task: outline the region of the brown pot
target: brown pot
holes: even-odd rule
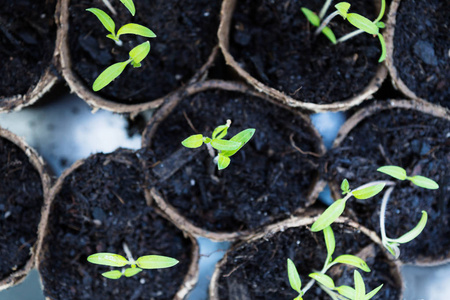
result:
[[[293,298],[296,294],[289,285],[286,263],[287,258],[291,258],[300,274],[303,288],[307,285],[309,273],[321,268],[326,257],[326,249],[322,233],[311,233],[309,227],[317,218],[315,212],[313,217],[309,212],[307,216],[297,217],[269,226],[253,236],[232,245],[221,261],[217,264],[210,283],[209,294],[211,300],[228,299],[258,299]],[[333,258],[341,254],[351,254],[359,256],[365,260],[372,272],[366,273],[360,271],[364,278],[377,276],[386,279],[382,282],[371,282],[371,289],[383,283],[384,285],[380,292],[381,298],[402,299],[404,287],[398,263],[388,259],[380,245],[380,240],[376,234],[361,225],[346,218],[340,218],[332,225],[336,239],[336,249]],[[353,268],[338,264],[326,273],[335,280],[337,285],[345,284],[353,286]],[[306,298],[318,290],[310,289]],[[321,297],[316,294],[317,299],[324,297],[323,291]],[[270,265],[275,266],[270,270]]]
[[[335,102],[327,104],[318,104],[311,101],[306,101],[303,99],[296,99],[282,91],[266,84],[257,79],[239,63],[237,58],[232,56],[230,49],[230,29],[237,0],[224,0],[222,5],[221,20],[218,34],[219,38],[219,45],[225,58],[226,62],[230,66],[252,86],[257,90],[277,100],[286,105],[301,108],[313,112],[340,111],[347,110],[361,103],[377,91],[386,77],[387,73],[386,67],[382,64],[379,65],[375,74],[366,87],[355,95],[345,99],[341,99]],[[299,10],[296,14],[300,17],[303,16]]]
[[[137,153],[129,150],[120,149],[110,154],[95,154],[84,160],[79,160],[62,174],[50,192],[49,202],[45,211],[39,233],[40,239],[36,265],[41,275],[46,299],[83,299],[128,297],[128,293],[140,293],[142,297],[162,293],[169,299],[183,300],[198,280],[198,268],[199,250],[197,242],[192,236],[178,229],[161,214],[159,210],[148,205],[143,195],[141,169]],[[164,255],[179,259],[180,263],[172,268],[160,270],[146,270],[131,278],[122,278],[116,281],[104,278],[99,274],[107,270],[107,267],[94,265],[87,262],[87,256],[98,252],[113,252],[125,256],[122,243],[126,243],[135,259],[139,256],[153,254]],[[67,290],[64,286],[73,287]],[[164,283],[169,283],[162,289]]]
[[[7,160],[2,163],[2,174],[0,178],[0,202],[2,209],[0,222],[2,234],[2,246],[7,248],[0,247],[2,251],[2,265],[5,266],[8,262],[8,253],[17,254],[10,263],[9,274],[0,274],[0,290],[6,289],[23,281],[28,273],[34,265],[35,255],[35,244],[37,237],[36,233],[41,215],[40,211],[47,198],[51,183],[51,179],[46,164],[33,148],[29,147],[24,140],[7,130],[0,128],[0,146],[2,155],[4,150],[9,151]],[[11,241],[12,238],[25,240],[18,245]],[[12,190],[7,188],[12,184],[24,185]],[[18,235],[14,236],[7,230],[16,231]]]
[[[313,204],[324,185],[312,165],[325,151],[321,138],[310,122],[309,118],[302,114],[270,101],[262,94],[250,91],[245,85],[219,81],[207,81],[187,90],[188,94],[168,103],[155,113],[143,135],[143,145],[150,158],[142,157],[146,162],[149,182],[146,194],[148,201],[155,200],[162,210],[181,228],[197,236],[202,236],[218,241],[235,239],[248,234],[258,227],[289,217],[291,213],[298,212]],[[213,131],[212,127],[222,124],[228,118],[234,122],[230,128],[230,136],[243,129],[255,127],[257,132],[250,142],[241,150],[242,154],[232,161],[228,169],[218,172],[206,149],[185,149],[179,143],[190,134]],[[275,201],[275,196],[283,198],[278,189],[286,195],[286,200],[279,201],[278,209],[268,211],[271,200]],[[274,138],[273,144],[268,143],[269,136]],[[308,172],[303,177],[298,172]],[[288,129],[286,120],[293,127]],[[303,132],[305,136],[299,136],[298,132]],[[292,191],[297,188],[301,190],[296,193]],[[240,192],[243,188],[249,190]],[[267,185],[261,185],[267,181]]]

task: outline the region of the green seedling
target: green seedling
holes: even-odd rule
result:
[[[107,31],[111,32],[105,36],[115,41],[117,45],[122,46],[122,42],[119,37],[124,34],[132,34],[141,36],[149,38],[157,37],[153,31],[146,27],[138,24],[132,23],[127,24],[122,26],[116,33],[115,30],[115,24],[112,18],[108,14],[101,10],[96,8],[90,8],[86,10],[94,14],[99,20]],[[134,3],[131,1],[121,1],[129,3],[129,2]],[[134,4],[133,7],[134,10]]]
[[[129,59],[123,62],[116,63],[110,66],[106,69],[98,76],[94,82],[92,87],[94,91],[99,91],[110,83],[119,76],[124,70],[127,65],[131,63],[131,64],[135,69],[141,66],[141,62],[148,54],[150,50],[150,44],[148,41],[139,45],[132,49],[129,53]]]
[[[120,255],[113,253],[98,253],[91,255],[87,258],[88,262],[101,265],[115,267],[123,267],[130,264],[132,267],[124,268],[121,271],[117,270],[113,270],[100,274],[109,279],[118,279],[123,276],[130,277],[140,273],[144,269],[157,269],[168,268],[178,264],[179,261],[173,258],[159,255],[148,255],[139,257],[137,260],[134,260],[126,244],[124,244],[124,249],[128,258],[128,259]]]
[[[406,170],[400,167],[396,166],[385,166],[378,168],[377,171],[384,173],[399,180],[407,180],[411,181],[414,185],[427,189],[438,189],[439,185],[434,181],[426,177],[418,175],[412,176],[407,176],[406,171]]]
[[[191,148],[196,148],[200,147],[205,143],[212,154],[214,158],[214,152],[212,148],[216,149],[218,151],[218,155],[213,159],[217,164],[219,170],[225,169],[230,163],[230,157],[239,151],[252,137],[256,129],[251,128],[241,131],[229,140],[222,139],[227,135],[227,131],[231,124],[229,119],[226,124],[218,126],[214,130],[211,138],[205,137],[201,134],[192,135],[181,142],[184,147]]]

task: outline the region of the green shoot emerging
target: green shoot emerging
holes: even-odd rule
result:
[[[205,137],[201,134],[193,135],[189,137],[182,141],[182,145],[188,148],[197,148],[203,145],[204,143],[218,151],[218,154],[215,159],[219,170],[225,169],[230,163],[230,157],[240,150],[252,137],[256,129],[251,128],[244,130],[240,132],[234,136],[229,140],[222,139],[227,135],[227,131],[231,124],[231,120],[227,120],[227,124],[219,126],[214,130],[211,138]]]
[[[406,171],[406,170],[400,167],[396,166],[385,166],[378,168],[377,171],[384,173],[393,177],[399,180],[409,180],[414,184],[417,186],[428,189],[438,189],[439,185],[434,181],[433,180],[423,176],[418,175],[412,176],[407,176]]]

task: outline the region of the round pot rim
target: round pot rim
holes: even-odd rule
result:
[[[225,58],[226,63],[232,67],[247,82],[257,90],[291,107],[296,107],[310,111],[314,113],[340,111],[344,111],[360,104],[366,100],[380,88],[388,73],[386,66],[382,63],[379,64],[374,76],[370,81],[367,86],[356,95],[347,99],[327,104],[318,104],[310,102],[306,102],[295,99],[287,95],[283,92],[269,86],[261,82],[255,78],[248,72],[244,70],[231,54],[229,50],[229,37],[232,18],[237,0],[223,0],[221,12],[221,19],[218,34],[219,42],[219,46]],[[382,34],[386,37],[386,31]]]
[[[58,0],[58,4],[59,18],[57,23],[58,27],[57,33],[59,41],[57,46],[59,54],[59,60],[63,76],[70,88],[71,92],[75,94],[91,106],[95,113],[99,108],[117,113],[128,113],[135,115],[143,111],[157,108],[165,102],[175,97],[178,93],[182,92],[191,85],[203,80],[203,76],[208,70],[213,63],[218,53],[218,45],[214,46],[206,61],[193,75],[186,84],[176,88],[171,92],[163,96],[144,103],[136,104],[126,104],[115,102],[113,100],[105,98],[96,93],[81,80],[80,76],[75,73],[72,69],[72,62],[69,44],[69,10],[70,0]]]
[[[0,127],[0,138],[3,138],[11,142],[25,153],[35,170],[39,173],[40,179],[42,185],[43,201],[41,208],[41,217],[47,202],[49,191],[51,187],[52,181],[49,168],[41,156],[31,147],[27,144],[23,138],[21,138],[10,131]],[[26,277],[35,264],[35,260],[37,252],[38,242],[38,234],[37,236],[37,240],[31,248],[31,255],[28,259],[25,265],[12,273],[5,278],[0,279],[0,291],[9,288],[22,282]],[[37,230],[40,226],[40,221],[36,228]]]

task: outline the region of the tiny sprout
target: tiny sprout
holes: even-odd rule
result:
[[[288,258],[287,261],[288,277],[291,288],[298,292],[300,294],[293,300],[302,300],[302,297],[303,293],[301,289],[301,280],[298,272],[292,260]]]
[[[215,160],[217,163],[219,170],[225,169],[230,163],[230,157],[242,148],[252,137],[256,129],[251,128],[244,130],[240,132],[234,136],[229,140],[224,140],[223,137],[226,137],[227,131],[231,124],[231,120],[227,120],[227,122],[225,125],[221,125],[215,128],[211,138],[205,137],[201,134],[192,135],[181,142],[184,147],[189,148],[197,148],[203,145],[204,143],[219,151]]]
[[[366,295],[365,285],[364,281],[360,273],[356,270],[354,272],[355,293],[354,298],[350,298],[352,299],[359,300],[368,300],[374,297],[382,287],[384,285],[382,284],[367,294]]]
[[[423,176],[417,175],[411,177],[406,175],[406,170],[400,167],[396,166],[384,166],[377,169],[377,171],[384,173],[400,180],[409,180],[414,184],[417,186],[428,189],[438,189],[439,185],[434,181],[433,180]]]

